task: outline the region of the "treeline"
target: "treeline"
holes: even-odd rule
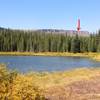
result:
[[[100,30],[98,33],[94,34],[92,34],[89,36],[84,37],[76,35],[77,36],[69,36],[66,34],[58,34],[48,33],[44,33],[29,31],[14,30],[6,29],[0,29],[0,51],[6,51],[4,52],[10,51],[8,52],[12,51],[11,52],[15,51],[22,52],[100,52]]]

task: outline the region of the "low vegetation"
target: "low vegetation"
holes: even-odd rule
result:
[[[3,65],[0,65],[0,100],[45,100],[43,95],[41,93],[41,89],[39,89],[39,87],[35,84],[34,83],[34,82],[31,77],[30,77],[20,74],[19,73],[8,70],[5,65],[1,64]]]
[[[54,72],[50,73],[46,72],[30,72],[25,74],[19,73],[15,71],[8,70],[6,66],[3,64],[1,64],[0,67],[0,100],[76,100],[74,99],[76,96],[77,100],[89,100],[89,99],[85,99],[88,97],[89,98],[92,96],[95,97],[95,96],[99,98],[94,100],[99,100],[100,98],[98,94],[100,93],[99,86],[100,82],[99,78],[100,74],[100,69],[95,69],[91,68],[91,69],[84,68],[78,69],[74,69],[69,71],[59,72]],[[93,100],[91,98],[90,100]]]

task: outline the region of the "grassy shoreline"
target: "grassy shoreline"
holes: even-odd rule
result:
[[[91,52],[87,53],[89,52],[83,53],[75,53],[61,52],[37,52],[39,53],[31,52],[0,52],[0,56],[4,55],[5,56],[10,56],[8,55],[13,56],[69,56],[82,57],[88,57],[97,61],[100,61],[100,53],[93,53]]]
[[[6,97],[7,99],[8,100],[76,100],[72,98],[74,97],[73,96],[79,100],[83,100],[79,98],[85,98],[84,100],[86,100],[87,96],[87,93],[94,98],[94,93],[95,95],[96,93],[96,97],[95,98],[99,97],[98,96],[97,92],[100,93],[100,89],[98,90],[100,82],[100,69],[94,68],[80,68],[72,70],[61,72],[45,73],[47,72],[42,73],[38,73],[32,72],[25,74],[20,73],[8,70],[6,66],[1,64],[0,67],[0,79],[1,77],[0,84],[0,100],[5,100]],[[94,92],[91,94],[92,91],[96,91]],[[83,92],[86,91],[85,93]],[[96,98],[95,100],[97,100]],[[92,87],[92,90],[91,89]],[[59,99],[60,98],[62,99]]]
[[[87,98],[93,98],[96,100],[98,100],[95,98],[99,98],[100,100],[100,96],[99,97],[98,93],[100,94],[100,68],[77,68],[75,69],[58,72],[51,72],[53,73],[45,72],[41,73],[37,72],[29,72],[24,74],[11,70],[10,70],[5,66],[7,65],[0,64],[0,100],[5,100],[5,98],[8,100],[75,100],[74,98],[76,98],[76,100],[88,100]],[[100,61],[100,53],[71,53],[63,52],[65,53],[47,52],[42,53],[24,52],[0,52],[0,57],[1,55],[8,56],[67,56],[84,57],[88,57],[95,60]]]

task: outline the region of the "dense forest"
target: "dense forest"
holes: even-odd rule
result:
[[[6,51],[4,52],[10,51],[8,52],[12,51],[11,52],[15,51],[22,52],[75,52],[73,53],[80,52],[100,52],[100,31],[98,31],[98,32],[94,34],[90,34],[90,36],[86,36],[86,37],[75,35],[77,36],[68,36],[66,32],[66,34],[57,34],[41,32],[30,31],[14,30],[8,29],[4,29],[0,28],[0,51]]]

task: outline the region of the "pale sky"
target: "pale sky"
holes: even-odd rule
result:
[[[91,32],[95,31],[94,32],[100,29],[100,0],[0,0],[0,25],[1,27],[19,29],[45,29],[52,28],[70,30],[76,30],[77,19],[80,18],[81,22],[81,30],[86,30]]]

